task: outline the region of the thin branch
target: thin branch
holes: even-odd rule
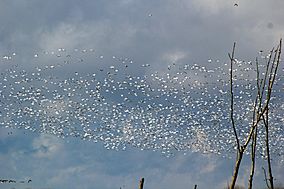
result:
[[[273,59],[273,64],[276,64],[275,67],[274,71],[271,69],[269,82],[267,96],[266,105],[265,103],[264,109],[267,109],[269,103],[271,98],[270,98],[272,90],[275,80],[275,78],[277,74],[278,67],[280,63],[280,59],[282,48],[282,40],[281,38],[280,42],[279,46],[278,46],[276,51],[275,52],[274,61]],[[272,67],[274,67],[273,65]]]
[[[262,92],[260,86],[261,86],[263,81],[262,79],[260,83],[259,71],[259,67],[258,60],[256,57],[256,65],[257,73],[256,71],[257,85],[257,95],[255,99],[253,111],[253,120],[252,122],[254,126],[256,115],[259,116],[259,111],[261,107],[263,93],[263,89]],[[248,189],[252,189],[254,173],[255,171],[255,160],[257,136],[257,127],[256,125],[255,130],[253,126],[252,132],[254,132],[251,145],[251,169],[248,184]],[[256,110],[257,105],[258,103],[258,107]]]
[[[260,89],[259,88],[259,93],[261,90],[261,94],[259,95],[260,99],[260,104],[262,104],[262,101],[264,93],[267,80],[268,73],[272,57],[272,54],[274,50],[274,48],[272,48],[271,52],[270,52],[268,60],[266,64],[266,67],[264,79],[262,79],[261,84],[260,82],[259,87],[262,86],[260,91]],[[260,79],[259,76],[259,70],[258,59],[256,59],[257,73],[258,80]]]
[[[270,70],[270,75],[269,75],[270,81],[268,86],[268,93],[267,93],[265,105],[261,107],[261,102],[258,103],[260,103],[260,107],[259,109],[260,111],[257,116],[256,120],[253,124],[250,130],[249,134],[243,147],[245,149],[249,143],[253,134],[253,132],[255,128],[258,124],[259,122],[262,118],[264,113],[267,111],[269,102],[270,102],[270,98],[272,90],[270,90],[270,88],[272,89],[274,83],[275,77],[270,76],[271,74],[275,73],[274,75],[276,75],[276,71],[277,71],[279,63],[280,63],[280,58],[282,39],[280,41],[280,45],[278,46],[277,51],[279,52],[277,60],[274,61],[277,62],[274,72]],[[265,90],[266,82],[269,70],[269,66],[271,61],[268,61],[267,64],[264,81],[263,83],[262,90],[261,88],[262,93],[260,97],[262,100],[263,96],[263,91]],[[269,60],[271,60],[270,57]]]
[[[257,132],[257,126],[254,131],[254,133],[251,146],[251,170],[249,180],[249,184],[248,189],[252,189],[253,181],[254,174],[255,170],[255,166],[256,150],[257,134],[258,130]]]
[[[234,133],[237,145],[237,155],[236,162],[233,174],[232,179],[230,186],[230,189],[234,189],[235,188],[235,184],[238,176],[240,165],[243,157],[244,149],[244,148],[240,146],[239,138],[237,133],[234,118],[234,101],[233,82],[233,64],[235,61],[234,56],[236,43],[234,43],[232,52],[232,56],[229,54],[231,68],[230,66],[230,86],[231,100],[230,115],[232,126]]]
[[[244,143],[243,147],[245,150],[248,145],[252,137],[254,130],[260,121],[261,119],[261,115],[262,115],[264,111],[262,112],[257,114],[255,122],[253,123],[250,129],[250,131],[245,143]]]
[[[233,64],[235,61],[234,57],[235,51],[236,42],[235,41],[233,45],[232,56],[229,54],[228,53],[230,60],[230,66],[231,64],[230,71],[230,85],[231,101],[230,116],[233,129],[237,144],[238,151],[241,151],[241,149],[238,135],[236,129],[234,118],[234,101],[233,84]]]
[[[264,167],[262,167],[264,174],[266,186],[269,188],[267,189],[270,189],[269,185],[267,181],[268,180],[267,177],[266,171]]]
[[[279,45],[276,50],[274,56],[273,64],[272,64],[270,73],[269,80],[268,90],[266,98],[266,103],[264,108],[265,112],[265,118],[263,114],[262,116],[264,125],[265,125],[265,139],[266,149],[268,168],[268,172],[270,185],[271,189],[274,189],[273,177],[272,172],[271,159],[270,155],[269,138],[269,104],[271,97],[272,90],[275,80],[277,73],[278,67],[280,63],[281,50],[282,46],[282,40],[281,38]]]
[[[269,127],[268,118],[269,120],[268,114],[268,110],[267,108],[265,119],[263,119],[264,125],[265,123],[266,134],[265,138],[266,148],[267,159],[268,167],[268,173],[269,177],[268,179],[270,183],[270,188],[273,189],[274,189],[273,178],[272,174],[271,159],[270,155],[269,140]]]
[[[277,73],[278,67],[280,63],[281,54],[282,46],[282,38],[280,41],[279,48],[277,53],[275,53],[275,57],[277,54],[278,53],[277,59],[275,65],[276,63],[276,66],[274,70],[273,77],[271,83],[271,87],[270,88],[271,90],[274,84]]]

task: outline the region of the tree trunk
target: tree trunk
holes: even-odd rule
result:
[[[237,156],[237,160],[235,165],[234,172],[232,178],[232,182],[231,180],[230,188],[228,189],[234,189],[235,187],[236,182],[239,170],[243,155],[244,151],[241,149],[242,150],[238,150]]]
[[[139,189],[143,189],[144,183],[144,178],[143,178],[140,180]]]

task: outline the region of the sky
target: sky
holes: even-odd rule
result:
[[[168,64],[176,63],[181,65],[187,63],[192,64],[207,65],[210,59],[222,63],[229,61],[227,53],[231,51],[233,42],[237,42],[237,48],[236,53],[239,58],[247,61],[252,60],[258,55],[259,51],[268,51],[278,43],[284,32],[283,13],[284,1],[253,0],[249,1],[235,0],[157,0],[153,1],[127,0],[83,0],[79,1],[71,0],[51,0],[47,1],[29,0],[0,0],[0,72],[16,64],[27,70],[48,65],[58,60],[45,56],[45,52],[58,52],[58,48],[63,48],[73,56],[77,56],[75,49],[86,49],[94,51],[97,59],[104,57],[125,57],[131,59],[137,67],[130,68],[132,73],[148,75],[153,70],[164,72]],[[126,189],[138,187],[139,179],[145,177],[145,188],[193,188],[196,183],[199,188],[224,188],[230,180],[233,171],[234,159],[226,158],[221,155],[207,154],[196,152],[178,152],[173,156],[167,157],[159,151],[145,150],[129,146],[124,150],[109,150],[105,148],[103,143],[84,140],[74,137],[62,138],[46,133],[32,132],[21,129],[15,129],[0,127],[0,179],[13,179],[19,181],[15,184],[11,183],[0,184],[0,189],[21,188],[56,189],[56,188],[105,189],[119,188]],[[105,68],[115,63],[109,58],[102,62],[93,60],[93,56],[84,55],[84,61],[88,64],[81,66],[78,55],[78,63],[66,66],[64,71],[58,69],[56,74],[67,77],[69,73],[75,70],[86,73],[91,69]],[[238,184],[246,186],[249,172],[249,162],[247,156],[241,169],[242,173],[238,179]],[[275,161],[273,167],[276,183],[280,183],[284,175],[284,165]],[[259,187],[264,187],[263,174],[261,167],[265,166],[265,162],[259,158],[255,183]],[[145,70],[139,69],[138,65],[151,65],[151,69]],[[7,62],[4,56],[12,56],[12,60]],[[27,183],[29,179],[33,180]]]

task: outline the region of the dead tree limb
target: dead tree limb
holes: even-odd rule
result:
[[[282,40],[281,38],[279,45],[276,50],[274,56],[274,57],[271,68],[270,73],[268,84],[268,87],[266,99],[266,105],[264,108],[265,112],[265,116],[263,115],[262,114],[263,121],[265,128],[265,142],[267,159],[268,169],[268,178],[270,186],[270,189],[274,189],[274,181],[272,172],[271,159],[270,153],[269,138],[269,103],[271,99],[271,95],[277,72],[280,62],[281,51],[282,45]]]
[[[143,177],[140,181],[139,185],[139,189],[143,189],[144,185],[144,179]]]
[[[264,174],[265,182],[268,189],[270,189],[269,185],[267,179],[268,181],[266,171],[264,167],[262,167]]]

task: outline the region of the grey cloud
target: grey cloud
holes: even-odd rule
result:
[[[81,1],[69,0],[62,1],[52,0],[48,1],[26,0],[11,1],[5,0],[0,2],[0,55],[13,52],[19,53],[18,63],[31,64],[33,53],[45,50],[54,51],[62,47],[72,51],[73,48],[95,48],[96,56],[101,54],[123,56],[127,56],[133,58],[137,64],[151,64],[157,70],[173,61],[177,61],[181,64],[196,62],[206,64],[208,59],[221,59],[220,64],[228,60],[227,54],[231,49],[233,41],[237,41],[237,56],[247,59],[254,59],[258,50],[270,50],[283,35],[284,27],[282,19],[284,15],[282,9],[284,5],[283,0],[275,0],[272,4],[270,1],[262,0],[242,1],[237,8],[226,0],[221,1],[199,0],[189,1],[185,0],[175,1],[166,0],[150,1],[136,1],[132,0],[110,1],[101,0],[97,1],[85,0]],[[206,173],[214,168],[219,171],[227,170],[229,176],[228,164],[222,166],[205,158],[198,156],[176,157],[172,159],[166,159],[150,152],[141,153],[137,150],[122,152],[109,152],[103,148],[95,147],[91,144],[70,142],[74,145],[64,145],[63,155],[57,158],[60,149],[53,151],[52,160],[47,162],[42,159],[28,156],[20,156],[19,159],[9,160],[11,156],[10,150],[5,151],[6,155],[1,157],[1,165],[8,171],[7,176],[12,176],[18,171],[18,178],[21,174],[27,174],[26,169],[31,169],[30,171],[39,186],[56,184],[56,187],[67,188],[74,186],[85,188],[112,188],[117,183],[125,183],[128,188],[134,188],[138,182],[139,177],[146,175],[146,183],[149,188],[178,188],[185,188],[197,181],[205,187],[219,180],[229,180],[223,175],[210,175]],[[15,145],[13,150],[23,149],[23,145],[29,145],[25,152],[32,152],[31,141],[25,141],[19,146]],[[46,64],[57,60],[39,57],[39,63]],[[284,169],[278,169],[276,173],[280,179]],[[196,176],[194,172],[204,169],[204,173]],[[61,176],[64,181],[56,180],[56,176]],[[73,68],[68,68],[59,73],[65,73]],[[113,64],[106,60],[101,64]],[[203,175],[207,176],[208,180],[204,181]],[[41,171],[35,164],[40,164]],[[20,154],[13,154],[13,158]],[[188,179],[191,175],[195,179]],[[207,164],[201,165],[204,160]],[[151,180],[156,175],[157,179]],[[33,144],[39,145],[39,141]],[[172,183],[170,179],[176,179]],[[90,58],[89,62],[95,61]],[[25,162],[24,167],[21,162]],[[49,178],[54,179],[49,182]]]
[[[274,45],[276,40],[282,36],[283,26],[281,21],[282,11],[277,11],[279,6],[263,1],[242,2],[237,8],[227,2],[219,3],[204,1],[195,1],[191,2],[185,1],[161,1],[149,2],[127,1],[118,2],[114,1],[107,2],[103,1],[84,1],[79,3],[75,1],[20,1],[15,2],[2,2],[1,21],[1,49],[22,51],[26,49],[46,48],[43,43],[52,42],[56,45],[65,45],[90,46],[94,44],[98,49],[107,53],[114,53],[132,56],[139,62],[152,63],[156,62],[162,63],[159,59],[165,52],[181,50],[191,54],[185,61],[198,61],[203,62],[209,58],[222,58],[226,60],[227,53],[230,49],[233,41],[238,41],[240,54],[244,57],[253,57],[258,48],[269,48]],[[65,26],[75,29],[70,33],[63,31]],[[274,28],[267,28],[267,23],[273,23]]]
[[[15,179],[30,178],[33,180],[29,186],[34,188],[59,187],[63,189],[72,187],[77,188],[84,188],[88,189],[95,188],[109,189],[116,186],[128,189],[137,187],[140,178],[145,177],[145,185],[148,188],[163,188],[168,189],[173,188],[183,188],[197,184],[201,189],[210,186],[217,188],[224,187],[229,180],[233,165],[233,161],[214,155],[201,155],[196,153],[187,155],[179,154],[173,157],[167,158],[156,152],[146,151],[141,151],[137,149],[128,149],[125,151],[111,151],[107,150],[100,144],[95,144],[91,142],[81,141],[71,138],[62,139],[48,138],[36,134],[34,137],[28,137],[31,139],[30,143],[24,142],[25,147],[14,145],[11,150],[4,155],[0,156],[1,161],[0,164],[5,172],[2,176]],[[27,152],[33,149],[36,141],[48,145],[61,145],[60,151],[53,151],[53,157],[48,160],[42,156],[38,157],[33,156],[34,150],[28,153],[22,154],[23,150]],[[276,177],[281,179],[282,169],[274,163]],[[256,180],[259,186],[262,186],[263,174],[256,174]],[[241,171],[244,172],[248,169],[250,165],[247,156]],[[22,144],[21,139],[27,136],[20,134],[15,137],[15,141]],[[246,177],[244,176],[239,178],[242,183],[246,183]]]

